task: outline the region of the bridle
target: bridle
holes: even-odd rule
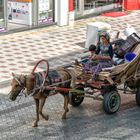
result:
[[[25,96],[28,95],[24,92],[26,88],[26,76],[24,76],[24,81],[22,81],[18,78],[15,76],[12,77],[17,81],[17,82],[22,89],[18,95],[18,96],[22,94],[22,92]]]
[[[24,81],[19,80],[16,76],[12,77],[14,78],[22,89],[19,94],[20,95],[23,93],[25,96],[26,97],[30,95],[31,96],[32,96],[37,92],[35,91],[41,90],[39,89],[43,86],[37,87],[35,87],[36,84],[34,83],[34,88],[32,90],[28,90],[26,86],[26,82],[27,76],[24,76]],[[25,89],[27,89],[27,90],[25,93]]]
[[[17,81],[20,86],[25,88],[25,81],[23,82],[20,80],[15,76],[13,78]],[[25,78],[26,80],[26,77]]]
[[[21,90],[19,94],[18,95],[22,93],[26,96],[29,95],[33,96],[36,92],[36,91],[40,91],[40,89],[44,86],[46,77],[48,76],[49,69],[49,65],[47,60],[41,59],[43,60],[38,61],[32,71],[31,74],[35,74],[34,73],[37,67],[41,62],[45,62],[46,66],[46,74],[45,74],[43,82],[41,86],[39,87],[35,87],[31,89],[33,90],[28,90],[29,89],[25,86],[27,86],[26,83],[27,76],[24,76],[24,81],[22,81],[19,79],[17,78],[19,77],[13,76],[13,77],[17,82],[22,89]],[[26,90],[24,89],[27,89],[27,92],[23,92]],[[34,84],[35,86],[35,83]]]

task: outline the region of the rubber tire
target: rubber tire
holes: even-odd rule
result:
[[[104,96],[103,103],[103,107],[104,111],[108,114],[112,114],[115,113],[119,110],[121,102],[121,100],[120,96],[117,91],[112,91],[108,93],[105,93]],[[112,102],[110,102],[112,98],[112,97],[116,97],[117,99],[117,103],[115,103],[116,105],[112,108],[110,108],[110,103]]]
[[[139,107],[140,105],[140,87],[138,87],[136,93],[136,102]]]
[[[71,93],[69,93],[69,104],[73,106],[73,107],[77,107],[83,102],[84,98],[85,97],[81,97]],[[76,88],[80,90],[85,90],[81,87],[80,88]],[[83,93],[83,95],[84,95],[84,94]]]

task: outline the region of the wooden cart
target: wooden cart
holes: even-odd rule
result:
[[[135,49],[133,52],[137,55],[136,56],[131,62],[122,64],[114,67],[110,68],[111,72],[105,71],[100,72],[97,78],[97,80],[90,83],[86,82],[92,75],[84,75],[86,76],[81,75],[81,79],[79,76],[77,80],[76,79],[75,89],[80,91],[71,91],[70,94],[70,104],[74,106],[79,106],[82,102],[85,96],[86,97],[90,97],[97,100],[102,100],[103,102],[103,108],[106,113],[111,114],[117,112],[120,106],[121,99],[119,94],[118,91],[123,91],[123,93],[128,94],[126,93],[132,94],[136,94],[136,101],[138,106],[140,106],[140,43]]]

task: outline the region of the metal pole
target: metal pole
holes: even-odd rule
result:
[[[122,0],[122,12],[124,12],[124,0]]]
[[[8,10],[7,6],[8,4],[8,0],[4,0],[4,25],[7,31],[8,27],[8,15],[7,10]]]
[[[39,10],[38,6],[39,8],[39,1],[37,0],[33,0],[32,3],[32,22],[33,26],[36,26],[34,27],[38,26]]]

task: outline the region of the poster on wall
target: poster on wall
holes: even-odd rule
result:
[[[31,11],[32,5],[31,0],[8,0],[8,18],[9,22],[17,23],[22,24],[31,25],[32,23],[32,15]]]
[[[49,16],[50,12],[52,12],[50,5],[50,1],[48,0],[39,0],[39,23],[48,23],[53,21],[51,20],[53,20],[51,16]]]
[[[39,11],[41,12],[46,11],[50,9],[49,6],[49,0],[39,0]]]

